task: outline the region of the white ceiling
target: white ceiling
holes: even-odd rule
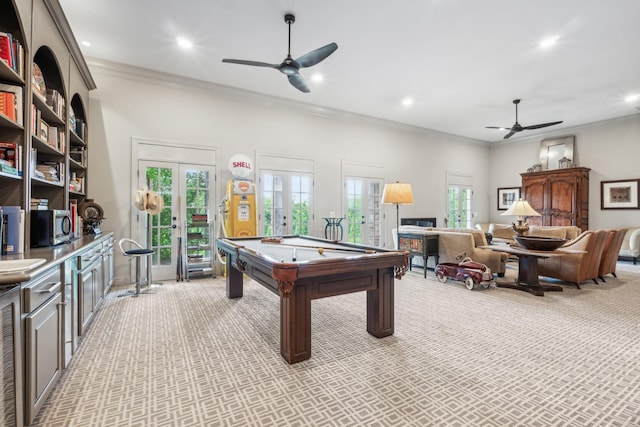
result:
[[[632,103],[624,102],[626,96],[640,93],[640,0],[321,0],[60,0],[77,40],[92,42],[90,47],[81,46],[85,57],[114,61],[324,107],[356,113],[485,141],[500,141],[507,131],[484,129],[485,126],[512,126],[516,118],[512,99],[521,98],[519,121],[522,126],[561,120],[563,124],[536,131],[520,132],[511,139],[639,113],[640,99]],[[339,50],[318,65],[301,71],[312,91],[304,94],[290,85],[284,75],[273,69],[222,63],[223,58],[245,59],[278,64],[287,56],[287,30],[284,13],[295,13],[296,21],[292,28],[292,54],[294,58],[334,41]],[[558,34],[559,42],[548,51],[537,47],[542,38]],[[192,51],[181,50],[174,39],[180,34],[195,42]],[[311,75],[319,71],[326,77],[321,84],[311,83]],[[405,97],[413,97],[414,103],[409,109],[400,104]]]

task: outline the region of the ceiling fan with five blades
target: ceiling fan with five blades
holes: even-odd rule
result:
[[[510,130],[504,137],[504,139],[509,138],[516,133],[525,130],[529,130],[538,129],[559,124],[564,121],[559,121],[527,126],[523,126],[518,123],[518,105],[521,100],[517,99],[513,101],[516,111],[516,120],[514,125],[510,127],[504,127],[488,126],[485,128],[491,129]]]
[[[287,76],[290,83],[299,90],[306,93],[311,92],[302,76],[299,73],[299,69],[313,66],[324,60],[335,51],[338,47],[336,43],[332,43],[307,53],[296,59],[291,58],[291,26],[295,21],[295,16],[292,14],[286,14],[284,18],[289,27],[289,35],[288,52],[287,56],[281,64],[271,64],[262,62],[233,59],[223,59],[222,62],[271,68],[275,68]]]

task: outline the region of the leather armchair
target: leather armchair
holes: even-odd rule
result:
[[[613,229],[609,231],[604,247],[599,268],[598,277],[605,283],[604,275],[611,274],[615,277],[617,277],[615,272],[616,268],[618,255],[627,230],[626,228],[622,228],[618,229]]]
[[[539,275],[558,279],[575,284],[578,289],[580,289],[580,282],[587,280],[592,280],[597,284],[598,272],[605,242],[609,234],[609,230],[599,230],[595,231],[586,231],[572,241],[564,245],[562,248],[584,252],[568,254],[563,256],[538,259]]]

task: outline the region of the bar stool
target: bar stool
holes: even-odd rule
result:
[[[118,245],[123,255],[131,258],[130,261],[135,259],[136,263],[136,279],[135,284],[136,286],[135,291],[131,290],[124,294],[118,296],[132,296],[136,297],[142,293],[151,293],[151,269],[148,269],[147,288],[143,291],[141,291],[141,276],[140,259],[143,257],[150,257],[154,252],[152,249],[144,248],[137,242],[128,238],[119,239]],[[125,249],[125,245],[129,244],[129,249]]]

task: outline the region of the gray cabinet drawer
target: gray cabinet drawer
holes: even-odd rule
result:
[[[23,313],[30,313],[57,293],[62,291],[61,270],[60,266],[57,266],[23,285]]]

